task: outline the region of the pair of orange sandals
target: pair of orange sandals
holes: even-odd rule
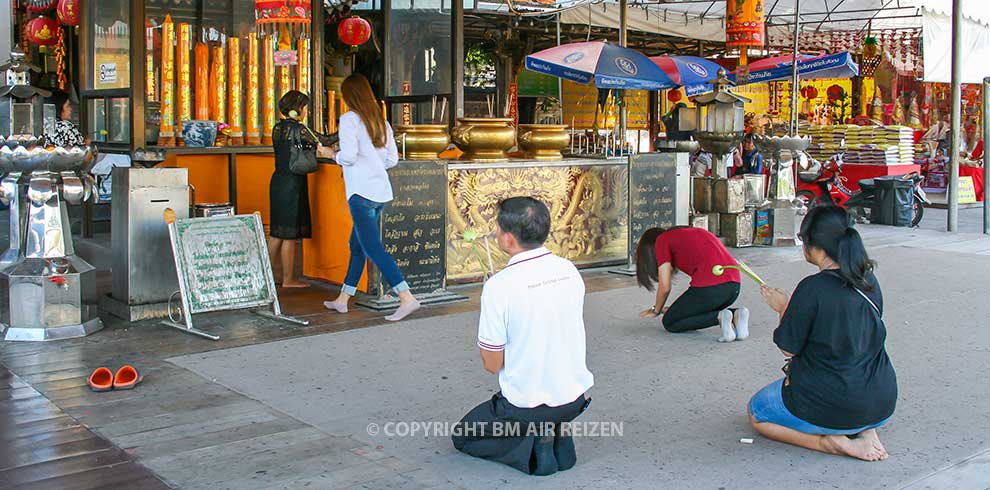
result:
[[[143,376],[139,373],[137,369],[130,365],[125,365],[119,369],[116,373],[105,367],[99,367],[91,374],[88,380],[88,385],[92,391],[99,392],[104,392],[114,390],[127,390],[132,389],[143,380]]]

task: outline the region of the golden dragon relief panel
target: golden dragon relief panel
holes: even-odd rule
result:
[[[529,196],[539,199],[549,207],[551,218],[551,232],[546,244],[551,251],[580,265],[619,261],[625,260],[628,220],[627,209],[628,193],[627,166],[609,165],[546,167],[503,167],[448,171],[447,279],[454,280],[480,277],[488,266],[488,252],[496,271],[505,266],[509,257],[498,248],[494,235],[498,201],[515,196]],[[465,230],[473,230],[477,236],[477,254],[464,236]],[[486,248],[485,237],[489,240]]]

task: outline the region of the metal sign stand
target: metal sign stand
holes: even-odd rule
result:
[[[163,325],[191,334],[217,341],[221,337],[195,328],[192,317],[194,313],[265,307],[271,306],[271,310],[263,309],[252,309],[253,313],[268,318],[285,321],[300,325],[309,325],[309,321],[283,314],[279,303],[267,247],[265,242],[260,214],[251,215],[255,221],[256,237],[258,241],[259,258],[264,270],[266,299],[242,304],[228,304],[207,308],[193,308],[188,283],[188,271],[182,257],[185,255],[180,252],[182,245],[179,240],[179,232],[174,211],[166,208],[164,218],[167,223],[179,280],[179,289],[178,293],[181,297],[180,314],[184,323],[180,323],[172,318],[171,298],[169,302],[169,319],[162,322]],[[207,220],[212,221],[229,218],[192,218],[188,220]],[[233,218],[245,218],[245,215],[230,217]]]

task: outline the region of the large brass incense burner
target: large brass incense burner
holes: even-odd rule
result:
[[[400,150],[403,154],[404,158],[410,160],[433,160],[438,158],[439,153],[443,152],[449,146],[450,140],[446,125],[438,124],[413,124],[409,125],[399,125],[395,127],[395,137]]]
[[[570,140],[566,125],[542,124],[520,124],[519,129],[518,143],[520,148],[525,152],[527,157],[539,161],[554,161],[563,159],[561,152],[569,144]]]
[[[501,162],[507,160],[506,151],[515,145],[516,132],[511,118],[458,118],[458,124],[451,130],[451,140],[464,154],[460,159],[480,162]]]

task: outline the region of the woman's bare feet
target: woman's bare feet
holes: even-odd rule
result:
[[[400,301],[400,305],[393,314],[385,317],[386,320],[395,322],[399,321],[420,308],[420,303],[414,299],[410,299],[412,300]]]
[[[870,429],[863,432],[858,435],[859,438],[863,438],[871,441],[874,447],[882,453],[882,459],[887,459],[889,455],[883,444],[881,442],[879,438],[878,432],[874,429]]]
[[[281,287],[284,288],[305,288],[310,287],[310,285],[294,279],[292,280],[283,280]]]
[[[880,461],[887,458],[886,452],[881,445],[878,438],[865,437],[865,432],[858,437],[852,438],[842,435],[825,435],[821,436],[821,441],[824,451],[831,454],[847,456],[870,462]]]

